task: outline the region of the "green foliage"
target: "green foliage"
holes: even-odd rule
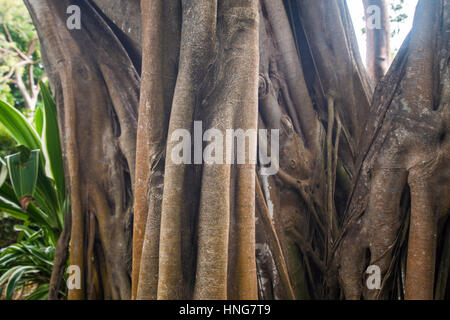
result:
[[[27,287],[34,287],[33,292],[26,298],[36,300],[47,298],[49,285],[52,269],[55,249],[53,244],[49,242],[44,233],[43,229],[38,226],[24,226],[16,225],[15,230],[24,234],[23,240],[0,250],[0,291],[5,299],[9,300],[13,298],[15,293],[23,291]]]
[[[8,25],[11,35],[18,46],[19,50],[25,50],[29,42],[34,38],[36,33],[35,28],[32,22],[28,12],[22,0],[0,0],[0,23],[4,23]]]
[[[39,137],[37,133],[34,129],[28,122],[23,114],[15,108],[10,105],[6,102],[0,101],[0,122],[6,129],[9,133],[12,138],[19,144],[23,145],[31,149],[40,149],[40,144]]]
[[[391,37],[393,38],[400,33],[400,30],[402,26],[402,24],[408,17],[408,16],[404,11],[404,6],[405,0],[389,0],[390,10],[391,15],[390,16],[391,28],[392,26]],[[362,34],[366,34],[367,31],[366,28],[362,28]],[[363,19],[365,19],[364,16]]]
[[[32,197],[36,186],[39,166],[39,158],[40,150],[35,150],[31,151],[25,147],[21,152],[6,157],[7,167],[10,176],[10,180],[16,197],[20,200],[26,197]]]
[[[40,83],[41,93],[43,97],[44,104],[42,109],[40,109],[42,113],[42,123],[37,125],[41,127],[41,140],[47,156],[51,174],[54,179],[55,185],[60,201],[64,201],[65,193],[64,166],[63,165],[61,144],[59,137],[59,128],[57,120],[57,112],[56,105],[48,86],[41,82]]]
[[[14,225],[18,223],[19,223],[19,221],[12,218],[5,214],[0,212],[0,248],[3,248],[17,241],[18,237],[18,233],[14,230]]]
[[[34,126],[28,122],[25,116],[12,106],[5,102],[0,102],[0,122],[19,146],[13,149],[17,152],[0,160],[0,195],[0,211],[24,224],[15,226],[15,230],[20,233],[16,243],[2,250],[0,254],[0,287],[6,298],[11,298],[13,293],[31,283],[35,285],[31,298],[44,298],[48,289],[48,283],[53,263],[53,254],[55,243],[64,225],[64,216],[69,207],[68,197],[66,196],[61,147],[59,138],[56,108],[53,98],[47,85],[40,82],[44,103],[34,118]],[[8,174],[5,178],[5,169]]]
[[[16,144],[15,140],[10,136],[8,132],[3,125],[2,126],[0,122],[0,158],[3,158],[7,155],[14,153]]]
[[[14,68],[20,63],[27,62],[21,66],[18,71],[29,93],[31,92],[30,83],[30,74],[29,69],[31,66],[31,74],[33,78],[33,83],[36,83],[43,78],[45,72],[41,63],[41,58],[39,42],[36,42],[37,38],[37,33],[27,10],[22,0],[0,0],[0,100],[8,102],[20,110],[24,110],[26,106],[23,94],[14,82],[15,75]],[[26,61],[24,58],[29,51],[30,53]],[[39,100],[37,105],[42,104]]]
[[[390,16],[391,25],[393,26],[392,31],[392,37],[394,37],[398,34],[400,33],[400,29],[402,24],[408,17],[408,16],[404,11],[404,6],[405,0],[391,0],[390,7],[391,5],[391,11],[394,15]]]

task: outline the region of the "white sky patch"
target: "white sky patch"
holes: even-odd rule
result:
[[[391,39],[391,49],[392,53],[396,53],[400,48],[402,44],[412,27],[415,9],[418,2],[418,0],[405,0],[402,11],[404,13],[408,16],[402,23],[391,23],[391,31],[400,26],[400,33],[396,34],[394,38]],[[366,57],[366,35],[361,31],[365,28],[364,13],[364,9],[362,0],[347,0],[347,4],[349,8],[352,18],[363,62],[365,63]],[[388,3],[396,3],[399,1],[388,0]],[[394,16],[396,14],[390,10],[390,16]]]
[[[270,216],[273,221],[274,209],[274,205],[270,197],[270,187],[269,180],[267,175],[261,175],[261,177],[263,181],[263,187],[264,193],[266,200]]]

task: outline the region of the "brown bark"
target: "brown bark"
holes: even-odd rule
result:
[[[131,178],[134,174],[137,118],[137,106],[139,90],[139,77],[125,47],[94,6],[84,1],[31,1],[26,1],[38,31],[43,48],[45,65],[56,97],[62,138],[64,142],[64,157],[70,189],[72,220],[69,263],[81,267],[82,288],[69,291],[69,299],[99,298],[103,295],[89,289],[90,278],[101,278],[108,287],[103,287],[103,293],[109,292],[112,299],[130,298],[129,266],[131,243],[132,195]],[[66,8],[73,4],[79,5],[82,13],[82,30],[68,30],[66,26]],[[93,245],[104,254],[104,261],[94,254]],[[102,268],[106,272],[100,275]]]
[[[65,225],[56,244],[55,251],[55,257],[50,282],[50,287],[48,296],[48,300],[57,300],[62,280],[64,275],[66,263],[69,255],[68,248],[70,239],[71,231],[71,213],[67,213],[69,214],[65,218]]]
[[[132,298],[136,299],[138,291],[147,297],[156,298],[156,285],[158,270],[158,254],[149,255],[148,251],[157,252],[159,244],[161,205],[164,176],[164,156],[171,103],[177,74],[175,68],[179,50],[180,7],[174,2],[153,2],[143,1],[142,6],[142,32],[144,36],[142,45],[144,54],[137,143],[134,218],[132,286],[133,286]],[[143,259],[141,259],[144,242],[152,249],[145,250]],[[163,21],[173,21],[163,30]],[[145,261],[142,271],[140,270],[141,260]],[[141,272],[143,276],[139,278]]]
[[[362,155],[362,165],[354,186],[347,214],[347,222],[339,248],[340,279],[346,298],[357,299],[362,295],[367,298],[387,298],[391,276],[399,259],[397,250],[401,243],[400,237],[402,224],[408,212],[409,203],[402,205],[402,198],[409,193],[411,198],[409,234],[406,269],[405,299],[433,299],[436,248],[437,240],[437,228],[448,214],[449,202],[442,195],[449,191],[448,179],[443,181],[441,176],[448,177],[448,146],[449,112],[448,97],[449,83],[448,64],[449,58],[447,49],[449,38],[445,28],[448,11],[448,1],[431,1],[419,1],[413,29],[398,55],[385,79],[381,81],[375,93],[367,135],[367,152]],[[381,290],[366,290],[360,276],[368,265],[380,266],[383,282]],[[350,245],[359,242],[360,246]]]
[[[26,0],[42,41],[45,63],[58,104],[72,207],[70,264],[81,265],[84,277],[82,290],[69,292],[70,299],[226,299],[393,298],[432,298],[436,273],[439,296],[445,295],[448,263],[445,221],[449,209],[448,124],[448,33],[445,28],[448,0],[421,0],[414,28],[387,76],[379,82],[372,104],[372,85],[359,57],[358,46],[345,0],[188,0],[118,1],[109,7],[106,1]],[[172,134],[181,128],[193,136],[198,130],[196,121],[202,121],[203,131],[214,127],[225,136],[226,129],[280,129],[280,154],[277,175],[266,177],[259,172],[263,164],[248,162],[252,150],[246,150],[246,164],[175,164],[171,156],[179,141],[172,141]],[[370,263],[380,266],[383,275],[382,290],[369,291],[363,287],[365,270]],[[76,3],[82,7],[82,31],[70,31],[65,28],[65,7]],[[270,150],[271,136],[258,142]],[[125,15],[142,14],[138,23]]]
[[[194,120],[201,120],[222,131],[233,128],[256,129],[257,102],[257,20],[257,1],[232,1],[218,4],[214,1],[183,1],[180,9],[176,8],[176,1],[162,3],[157,1],[150,4],[142,3],[144,30],[144,63],[142,96],[140,108],[143,115],[146,107],[167,107],[160,115],[166,119],[154,119],[154,112],[144,114],[143,126],[139,128],[139,138],[161,148],[166,145],[166,140],[177,128],[192,131]],[[254,250],[254,204],[248,200],[254,198],[254,166],[250,165],[232,169],[230,165],[204,165],[200,167],[173,164],[170,157],[166,157],[164,169],[164,190],[156,190],[160,195],[153,205],[147,205],[148,199],[137,194],[136,204],[147,221],[138,278],[137,299],[154,298],[162,299],[193,298],[202,299],[257,298]],[[179,40],[180,52],[176,86],[161,87],[161,72],[167,47],[168,39],[162,39],[158,30],[174,30],[174,39],[179,29],[183,30]],[[162,19],[165,10],[182,10],[180,26],[170,24],[168,19]],[[161,174],[155,166],[148,162],[148,153],[139,166],[151,177]],[[141,194],[147,195],[156,188],[151,178],[143,182]],[[173,94],[173,100],[168,100],[166,104],[155,103],[155,99],[161,100]],[[168,142],[165,155],[171,155],[174,142]],[[235,83],[233,77],[245,79],[246,85]],[[150,150],[150,154],[162,154],[162,150]],[[141,240],[136,236],[134,244],[138,247]],[[233,57],[232,53],[240,51],[246,53]],[[219,119],[217,112],[222,108],[224,112]],[[235,200],[229,195],[236,192]],[[154,39],[155,47],[149,42]],[[226,74],[225,69],[234,71]],[[174,64],[175,59],[167,62]],[[174,68],[163,68],[168,71]]]
[[[384,0],[363,0],[365,12],[366,26],[366,64],[368,72],[372,80],[376,84],[386,73],[390,65],[391,60],[390,43],[391,34],[390,27],[390,21],[388,3]],[[373,8],[377,8],[374,12]]]

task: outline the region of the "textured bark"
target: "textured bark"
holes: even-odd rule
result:
[[[177,8],[178,1],[142,3],[144,30],[144,62],[142,96],[140,108],[141,122],[138,133],[139,139],[147,143],[148,153],[143,153],[142,162],[137,158],[145,179],[134,201],[144,217],[136,216],[137,221],[147,221],[143,242],[142,259],[136,254],[135,272],[139,272],[136,297],[140,299],[195,299],[257,298],[256,271],[254,240],[254,165],[208,165],[198,166],[173,164],[170,157],[161,158],[164,146],[167,155],[171,155],[175,142],[168,142],[166,148],[166,137],[178,129],[193,130],[193,121],[197,120],[224,133],[226,129],[241,128],[245,130],[257,128],[258,48],[258,24],[257,1],[234,1],[220,2],[200,1],[182,1],[181,8]],[[164,68],[168,43],[176,38],[175,31],[182,29],[179,41],[179,61],[175,89],[172,80],[161,81],[162,70],[169,73],[173,68]],[[162,18],[168,10],[181,11],[180,27]],[[163,39],[159,30],[175,30],[173,38]],[[153,108],[159,108],[167,106],[159,115],[163,119],[154,119]],[[164,176],[164,187],[157,190],[157,176]],[[165,162],[162,173],[154,158]],[[140,236],[135,236],[134,246],[140,246]],[[163,100],[172,95],[173,100]],[[169,57],[169,63],[176,64]],[[150,200],[142,195],[150,195]]]
[[[132,290],[132,298],[136,299],[139,286],[140,294],[156,299],[156,288],[158,277],[158,255],[154,254],[159,248],[160,225],[162,196],[164,181],[165,147],[171,106],[177,74],[177,63],[179,54],[181,18],[180,6],[176,1],[162,2],[153,2],[143,1],[142,6],[142,32],[144,36],[142,45],[144,54],[139,113],[139,123],[136,162],[136,169],[133,247]],[[143,259],[141,258],[145,238],[146,248]],[[141,272],[141,260],[145,261]],[[139,277],[140,272],[143,276]]]
[[[279,1],[263,1],[262,14],[266,32],[261,38],[261,56],[260,71],[263,75],[260,87],[260,111],[263,127],[272,128],[271,119],[280,111],[280,169],[278,174],[267,181],[261,180],[266,192],[266,199],[274,204],[273,221],[284,252],[296,298],[322,298],[326,296],[325,277],[328,249],[334,241],[348,190],[348,182],[353,174],[360,140],[361,123],[365,123],[371,92],[371,88],[359,55],[348,11],[344,1],[297,1],[285,2],[286,13],[283,12],[283,3]],[[303,133],[300,118],[309,118],[309,136]],[[292,53],[290,65],[286,65],[278,56]],[[335,205],[327,206],[327,199],[330,195],[337,200]],[[283,80],[295,75],[298,79],[289,83]],[[332,159],[331,166],[325,162],[329,155]],[[334,102],[329,114],[328,101]],[[309,106],[313,106],[313,118],[311,119]],[[339,139],[341,131],[345,132],[345,139]],[[334,183],[338,186],[339,195],[335,192]],[[326,145],[327,140],[332,141],[332,145]],[[337,123],[332,130],[333,125],[329,121]]]
[[[199,299],[448,298],[448,276],[449,148],[448,0],[420,0],[414,28],[386,77],[380,81],[372,101],[373,85],[362,63],[348,9],[345,0],[163,0],[124,1],[26,0],[42,42],[45,64],[57,101],[72,205],[70,263],[83,267],[83,289],[69,292],[69,299]],[[213,127],[225,136],[226,129],[280,129],[279,172],[269,177],[261,175],[262,164],[248,161],[254,150],[246,150],[246,164],[175,164],[171,156],[179,142],[170,139],[176,130],[183,129],[193,136]],[[366,290],[364,270],[370,265],[381,267],[383,281],[382,290]],[[82,7],[82,30],[67,31],[65,9],[72,3]],[[271,139],[259,139],[260,146],[270,149]],[[196,121],[202,121],[202,129],[197,128]],[[57,259],[64,260],[63,249]],[[193,146],[192,157],[199,155]]]
[[[64,274],[67,260],[69,255],[68,249],[70,240],[71,230],[71,212],[65,218],[65,225],[63,230],[56,244],[55,251],[55,257],[50,282],[50,287],[48,296],[48,300],[57,300]]]
[[[388,298],[390,285],[398,265],[406,264],[406,277],[402,278],[405,299],[430,299],[434,298],[435,261],[438,236],[438,226],[444,223],[449,211],[448,193],[449,187],[448,171],[449,155],[448,135],[449,125],[449,57],[448,12],[449,1],[431,1],[419,1],[413,29],[398,55],[385,79],[381,81],[376,91],[371,111],[371,118],[365,135],[367,151],[362,157],[363,162],[354,187],[347,212],[347,223],[343,231],[343,237],[338,250],[340,268],[339,275],[346,298],[359,299],[362,295],[367,298]],[[361,276],[368,265],[377,265],[381,268],[383,283],[381,290],[366,291]],[[404,240],[404,222],[410,216],[407,262],[399,253]],[[439,237],[440,243],[445,239]]]
[[[70,192],[72,217],[69,264],[79,266],[82,272],[82,289],[69,290],[69,299],[96,298],[130,298],[130,263],[132,208],[132,188],[131,179],[134,175],[137,121],[137,106],[139,95],[139,76],[122,42],[95,8],[87,1],[51,1],[31,0],[26,2],[38,31],[45,56],[44,61],[56,98]],[[66,26],[66,8],[73,4],[79,5],[82,13],[82,30],[68,30]]]

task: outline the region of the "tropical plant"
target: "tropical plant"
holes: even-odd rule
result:
[[[0,210],[9,216],[23,222],[23,225],[15,225],[15,230],[19,232],[19,238],[17,243],[3,249],[0,253],[0,290],[5,290],[5,298],[12,298],[14,293],[19,289],[31,283],[37,285],[30,297],[41,298],[48,292],[48,287],[53,261],[54,248],[59,235],[63,229],[65,213],[68,209],[68,198],[66,197],[61,148],[59,139],[56,107],[48,86],[41,82],[40,86],[43,99],[43,107],[38,109],[31,125],[23,114],[6,102],[0,101],[0,122],[19,145],[15,154],[9,155],[0,160]]]
[[[7,155],[14,153],[15,148],[16,144],[15,140],[10,136],[8,132],[4,127],[4,126],[0,124],[0,157],[4,158]]]
[[[25,298],[32,300],[47,299],[49,285],[53,263],[55,247],[48,239],[40,226],[23,226],[16,225],[15,230],[23,234],[23,240],[0,250],[0,289],[3,293],[4,299],[12,299],[15,294],[20,297],[26,288],[32,288],[31,293]]]
[[[7,214],[0,212],[0,248],[3,248],[17,241],[18,235],[16,231],[14,229],[14,225],[18,223],[18,221],[8,216]]]

